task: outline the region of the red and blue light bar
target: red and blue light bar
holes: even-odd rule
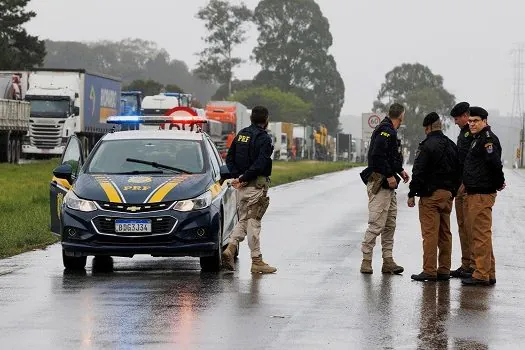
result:
[[[162,116],[111,116],[107,118],[106,123],[110,124],[127,125],[138,125],[136,124],[151,125],[178,124],[187,125],[194,125],[208,123],[207,119],[200,117],[194,109],[187,107],[176,107],[170,110],[169,110]]]

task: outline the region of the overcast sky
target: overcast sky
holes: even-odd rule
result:
[[[428,66],[434,73],[443,75],[445,88],[455,95],[457,100],[465,100],[488,109],[497,109],[503,114],[511,113],[513,100],[513,57],[510,52],[520,42],[525,42],[525,0],[492,0],[488,1],[460,0],[425,1],[391,0],[348,1],[334,0],[318,0],[321,9],[330,22],[334,43],[331,49],[346,86],[346,100],[342,113],[359,115],[369,110],[386,73],[394,67],[405,62],[412,63],[418,62]],[[201,37],[205,35],[204,24],[193,16],[207,0],[149,0],[145,1],[121,0],[32,0],[29,7],[37,12],[37,17],[26,26],[31,34],[55,40],[93,41],[102,39],[119,40],[129,37],[155,41],[169,52],[172,58],[184,60],[192,69],[197,60],[194,53],[202,49]],[[242,66],[236,72],[237,78],[253,78],[259,67],[253,63]],[[255,44],[257,33],[253,25],[248,43],[238,52],[247,58]],[[259,0],[245,0],[246,4],[253,9]]]

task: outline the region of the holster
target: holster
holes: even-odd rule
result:
[[[377,194],[380,190],[385,179],[386,178],[382,175],[376,172],[372,172],[368,180],[368,183],[371,184],[371,190],[372,194]]]
[[[248,212],[247,217],[249,219],[255,219],[259,221],[262,219],[269,206],[270,198],[264,194],[257,202],[253,204],[248,208]]]

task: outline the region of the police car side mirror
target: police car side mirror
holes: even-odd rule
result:
[[[71,165],[66,163],[61,165],[57,167],[53,170],[53,173],[56,178],[63,179],[67,180],[71,184],[72,180],[73,169]]]
[[[230,179],[231,177],[231,173],[228,168],[227,165],[221,165],[220,168],[220,175],[221,179]]]

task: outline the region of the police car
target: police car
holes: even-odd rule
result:
[[[206,121],[176,117],[115,117],[108,118],[108,123],[122,124],[131,123],[162,125],[167,130],[135,130],[111,132],[103,136],[85,160],[81,142],[77,137],[71,135],[61,159],[61,165],[54,169],[50,189],[51,229],[61,239],[63,263],[66,269],[85,269],[87,256],[117,256],[132,257],[137,254],[146,254],[154,256],[186,256],[199,257],[202,270],[216,271],[220,269],[222,252],[238,219],[236,208],[236,193],[229,183],[220,180],[228,177],[228,170],[208,135],[200,130],[197,124]],[[185,129],[185,125],[192,130],[176,130]]]

